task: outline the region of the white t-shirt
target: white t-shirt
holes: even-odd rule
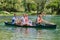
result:
[[[12,20],[16,20],[16,17],[13,17]]]
[[[12,24],[14,24],[16,20],[16,17],[13,17],[12,20]]]

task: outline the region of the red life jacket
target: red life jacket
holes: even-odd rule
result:
[[[25,22],[28,23],[28,17],[25,17]]]
[[[40,17],[38,21],[40,24],[42,21],[42,19]]]

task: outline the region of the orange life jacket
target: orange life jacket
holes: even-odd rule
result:
[[[38,20],[38,23],[41,23],[42,21],[42,19],[40,17]]]
[[[25,17],[25,22],[28,23],[28,17]]]

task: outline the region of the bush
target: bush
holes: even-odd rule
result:
[[[38,10],[37,9],[37,5],[35,3],[31,3],[31,4],[30,8],[34,11]]]

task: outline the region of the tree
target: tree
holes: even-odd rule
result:
[[[55,14],[59,14],[59,10],[60,8],[59,7],[60,3],[59,5],[60,1],[58,0],[53,0],[53,1],[49,3],[46,7],[47,9],[51,8],[52,10],[51,11],[53,14],[56,10],[57,13]]]

